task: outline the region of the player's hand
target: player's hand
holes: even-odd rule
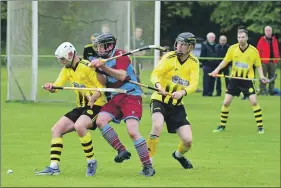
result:
[[[88,97],[90,107],[92,108],[94,104],[97,99],[98,98],[94,95],[90,95],[86,96]]]
[[[260,81],[265,84],[269,82],[269,81],[266,77],[262,76],[261,78],[260,76]]]
[[[217,76],[219,72],[220,71],[215,70],[214,71],[209,74],[209,75],[213,77],[217,77]]]
[[[96,59],[92,60],[88,66],[91,67],[99,68],[100,67],[104,66],[104,61],[101,60],[103,59],[98,58],[100,59]]]
[[[175,92],[172,93],[172,98],[178,100],[181,98],[185,95],[185,91],[183,90]]]
[[[53,85],[52,83],[48,82],[46,83],[45,83],[43,88],[46,90],[51,91],[49,92],[54,92],[55,90],[56,89],[52,89]]]
[[[165,96],[167,96],[167,92],[164,90],[160,84],[161,83],[158,83],[155,85],[158,90],[158,94]]]

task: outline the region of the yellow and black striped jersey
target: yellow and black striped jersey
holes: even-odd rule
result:
[[[98,56],[96,52],[95,52],[93,48],[93,44],[89,44],[84,47],[83,55],[83,59],[90,61],[91,61],[96,58],[98,58]]]
[[[57,79],[54,83],[53,85],[56,86],[64,86],[68,81],[73,87],[86,88],[102,88],[106,87],[104,86],[98,81],[97,77],[97,73],[91,68],[87,66],[89,62],[90,61],[80,59],[80,61],[77,65],[75,69],[63,67]],[[76,95],[76,102],[78,107],[82,107],[88,105],[89,105],[89,101],[86,95],[90,95],[90,91],[75,91]],[[94,104],[99,106],[103,106],[106,102],[106,98],[103,92],[100,97],[96,100]]]
[[[179,61],[174,50],[165,54],[161,59],[153,71],[151,75],[151,82],[155,85],[158,81],[164,89],[170,94],[176,91],[185,90],[187,94],[193,93],[197,89],[198,85],[199,75],[199,70],[200,66],[197,58],[191,54],[189,56],[182,64]],[[177,100],[170,97],[172,96],[163,96],[155,92],[152,95],[151,99],[161,101],[167,104],[179,105],[183,104],[181,99]]]
[[[254,78],[254,70],[253,65],[257,66],[255,67],[260,67],[261,65],[261,61],[258,50],[253,46],[249,44],[245,50],[244,51],[239,47],[239,43],[231,46],[230,46],[224,59],[224,61],[226,65],[230,62],[232,61],[232,71],[231,76],[247,78]]]

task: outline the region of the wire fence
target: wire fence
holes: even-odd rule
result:
[[[225,58],[217,57],[196,57],[200,60],[222,60]],[[134,56],[134,58],[139,59],[152,59],[155,57],[153,56]],[[38,58],[55,58],[55,56],[53,55],[39,55]],[[276,60],[280,61],[281,59],[281,58],[259,58],[262,60]],[[33,55],[13,55],[11,56],[22,57],[30,57]],[[8,55],[4,54],[0,56],[5,58]],[[83,57],[81,56],[80,56],[81,58]]]

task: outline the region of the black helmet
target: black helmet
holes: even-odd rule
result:
[[[105,58],[107,58],[109,55],[114,49],[116,45],[116,38],[110,33],[103,33],[105,34],[101,34],[94,39],[93,43],[93,47],[94,49],[100,57]],[[102,54],[99,49],[101,47],[105,48]],[[110,46],[113,45],[112,47]]]
[[[174,47],[176,51],[177,49],[177,43],[180,42],[181,42],[187,45],[188,46],[188,50],[187,54],[188,53],[194,49],[196,42],[195,34],[194,36],[193,34],[189,32],[185,32],[180,34],[179,34],[176,39],[175,42]],[[180,56],[184,55],[187,53],[183,54],[182,52],[177,52],[177,55]]]

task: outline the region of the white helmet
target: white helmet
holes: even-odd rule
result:
[[[68,61],[71,62],[72,62],[73,59],[76,52],[76,51],[73,45],[69,42],[63,42],[56,50],[55,52],[55,56],[59,59],[63,58]]]

